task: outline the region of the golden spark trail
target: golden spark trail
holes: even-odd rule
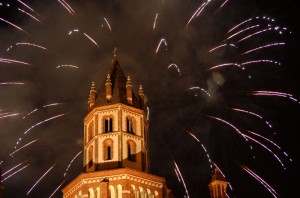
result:
[[[20,114],[21,113],[6,113],[4,114],[0,114],[0,119],[8,117],[16,116]]]
[[[26,195],[28,195],[39,182],[48,174],[55,165],[55,164],[47,170],[37,181],[29,190]]]
[[[63,0],[58,0],[59,3],[72,15],[76,14],[75,13],[73,9]]]
[[[212,98],[212,97],[208,91],[200,87],[190,87],[189,90],[196,90],[194,89],[200,90],[206,94],[211,98]]]
[[[44,47],[36,44],[31,43],[27,43],[21,42],[20,43],[16,43],[16,45],[26,45],[35,47],[40,48],[46,50],[48,49]]]

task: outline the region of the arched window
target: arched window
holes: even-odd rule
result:
[[[111,117],[107,117],[105,118],[104,119],[104,131],[105,133],[110,132],[114,131],[113,130],[113,119]]]
[[[126,120],[127,132],[130,133],[134,133],[135,123],[135,122],[134,118],[130,117],[127,117]]]
[[[106,139],[103,143],[103,152],[104,152],[103,154],[104,160],[109,160],[113,159],[113,140],[109,139]]]
[[[90,146],[88,152],[88,166],[91,167],[93,163],[93,146]]]
[[[89,123],[88,128],[88,135],[87,142],[89,142],[93,137],[93,133],[94,121],[93,121]]]
[[[130,140],[128,140],[127,143],[127,152],[128,160],[131,161],[136,161],[136,145],[134,141]]]

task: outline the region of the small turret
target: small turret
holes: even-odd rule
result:
[[[127,77],[126,88],[127,100],[129,104],[132,104],[132,85],[130,76]]]
[[[95,88],[95,84],[93,81],[92,83],[89,96],[88,105],[88,109],[90,109],[94,106],[96,97],[96,93],[97,93]]]
[[[106,92],[106,97],[107,101],[110,101],[112,97],[112,85],[110,77],[110,74],[107,74],[106,83],[105,82]]]
[[[226,198],[226,195],[227,181],[223,175],[222,174],[220,170],[216,167],[210,183],[209,186],[211,197],[212,198]]]
[[[139,101],[142,107],[144,106],[144,101],[145,103],[144,98],[144,94],[142,85],[140,85],[139,88]]]

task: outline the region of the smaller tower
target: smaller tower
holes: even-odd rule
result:
[[[129,104],[132,104],[132,85],[130,76],[128,76],[127,79],[126,86],[126,90],[127,100]]]
[[[222,174],[220,170],[216,167],[213,174],[212,179],[209,185],[210,192],[211,198],[226,198],[226,195],[227,181],[223,175]]]
[[[139,88],[139,101],[142,107],[143,107],[145,102],[144,99],[144,95],[142,85],[140,85]]]
[[[105,82],[106,93],[106,97],[107,101],[110,101],[112,96],[112,85],[111,81],[110,74],[107,74],[106,83]]]
[[[88,105],[88,109],[94,108],[93,107],[95,103],[96,95],[96,93],[97,93],[95,89],[95,84],[93,81],[92,83],[89,96]]]

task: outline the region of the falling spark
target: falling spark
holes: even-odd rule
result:
[[[105,17],[104,19],[105,21],[111,33],[112,33],[112,30],[110,25],[107,19]]]
[[[271,63],[279,65],[281,65],[281,63],[277,61],[273,60],[263,59],[259,59],[261,60],[253,60],[242,63],[241,64],[241,65],[245,65],[257,63]]]
[[[79,67],[74,65],[60,65],[56,67],[57,69],[63,67],[70,67],[74,68],[79,69]]]
[[[16,28],[17,29],[18,29],[26,33],[28,33],[20,27],[2,18],[0,18],[0,20]]]
[[[167,43],[165,39],[163,38],[162,38],[159,43],[156,50],[156,52],[157,54],[159,50],[162,43],[164,43],[164,44],[166,48],[167,51]]]
[[[228,34],[229,33],[240,26],[248,22],[254,20],[251,18],[248,19],[238,24],[232,28],[226,33]]]
[[[99,46],[90,36],[85,33],[83,34],[91,41],[99,48]]]
[[[35,47],[46,50],[48,49],[44,47],[36,44],[30,43],[26,43],[22,42],[20,43],[16,43],[16,45],[26,45]]]
[[[13,167],[2,174],[2,176],[6,175],[7,174],[18,167],[26,162],[25,160],[24,162],[22,162]]]
[[[44,176],[46,176],[51,169],[55,166],[55,164],[47,170],[37,181],[29,190],[26,195],[28,195],[38,183],[42,180]]]
[[[220,45],[208,51],[211,52],[222,47],[228,46],[226,45],[228,44],[224,44]]]
[[[226,38],[226,39],[223,41],[228,40],[246,31],[250,30],[254,28],[260,27],[260,25],[253,25],[255,26],[248,27],[239,31],[240,32],[237,32]]]
[[[20,82],[4,82],[0,83],[0,85],[23,85],[26,83]]]
[[[66,170],[65,169],[64,178],[66,176],[67,172],[69,169],[74,160],[83,152],[81,150],[80,153],[79,151],[71,161],[68,166]]]
[[[33,19],[39,22],[40,22],[39,19],[38,19],[32,15],[25,11],[19,8],[18,9],[18,10],[27,15]]]
[[[169,65],[168,68],[168,69],[172,67],[172,66],[176,68],[177,71],[180,76],[182,75],[180,70],[178,66],[179,65],[177,65],[173,63]]]
[[[185,130],[188,134],[194,138],[198,143],[200,143],[201,146],[205,153],[210,164],[210,167],[212,170],[213,166],[212,161],[208,152],[207,153],[207,149],[205,147],[196,136],[192,133],[186,130]]]
[[[247,51],[241,54],[242,55],[244,55],[250,53],[254,51],[260,50],[261,49],[270,47],[275,46],[285,45],[286,44],[282,42],[280,43],[274,43],[258,47]]]
[[[281,165],[284,169],[286,169],[285,166],[281,160],[272,150],[262,143],[255,139],[249,136],[244,134],[244,136],[245,136],[249,139],[263,147],[265,149],[273,155]]]
[[[282,92],[266,91],[253,91],[252,90],[251,95],[260,96],[270,96],[281,97],[288,98],[293,101],[296,102],[300,103],[299,102],[298,99],[297,99],[291,94]]]
[[[237,43],[238,43],[245,40],[250,38],[254,36],[268,31],[272,30],[272,28],[267,28],[269,29],[264,29],[256,32],[245,37],[237,41]]]
[[[158,16],[158,13],[156,13],[153,25],[153,32],[155,30]]]
[[[60,114],[56,116],[51,117],[47,119],[37,123],[26,130],[23,134],[26,135],[29,131],[38,126],[44,123],[52,120],[62,116],[66,115],[66,113],[62,114]],[[19,138],[17,142],[16,141],[16,145],[18,145],[22,139],[23,138]],[[17,148],[15,145],[15,149]]]
[[[55,106],[63,104],[64,103],[53,103],[51,104],[46,105],[42,106],[45,107],[43,108],[51,106]]]
[[[18,149],[11,153],[10,152],[10,156],[14,156],[12,155],[24,148],[32,144],[38,140],[39,139],[36,139],[24,145]]]
[[[247,136],[240,131],[237,127],[227,121],[217,117],[211,116],[209,116],[209,117],[222,122],[231,127],[239,134],[244,138],[246,142],[249,142]],[[251,151],[252,150],[252,146],[250,146]]]
[[[58,0],[58,1],[70,14],[74,15],[75,13],[73,9],[68,5],[70,4],[68,4],[63,0]]]
[[[29,10],[34,11],[32,8],[20,0],[17,0],[17,1],[29,9]]]
[[[205,2],[201,4],[191,17],[188,21],[186,25],[186,28],[190,23],[195,17],[199,16],[199,15],[204,9],[207,4],[206,2]]]
[[[190,87],[189,90],[194,90],[195,89],[200,90],[206,94],[210,97],[212,98],[212,97],[208,91],[200,87]]]
[[[242,68],[240,64],[234,63],[226,63],[218,65],[212,67],[206,70],[212,70],[217,68],[229,66],[233,66],[238,67],[244,70],[243,66]]]
[[[0,58],[0,62],[9,63],[17,63],[27,65],[31,65],[31,64],[24,62],[16,60],[3,58]]]
[[[21,113],[6,113],[4,114],[0,114],[0,119],[8,117],[11,117],[19,115]]]
[[[254,172],[250,169],[247,167],[243,165],[242,164],[242,168],[253,177],[258,181],[264,186],[265,186],[268,191],[276,198],[278,197],[277,195],[279,194],[265,181]]]
[[[189,198],[189,195],[185,182],[179,169],[176,162],[174,160],[173,162],[177,171],[184,186],[186,192],[187,198]]]
[[[66,179],[64,179],[62,183],[57,187],[49,197],[50,198],[59,190],[61,186],[65,183]]]
[[[9,178],[15,175],[16,174],[29,166],[29,164],[26,165],[18,170],[14,172],[13,173],[2,180],[0,181],[3,182]]]
[[[215,162],[213,162],[214,166],[218,169],[224,178],[226,178],[225,174],[224,174],[220,168],[219,168]],[[233,189],[230,183],[228,182],[227,182],[231,190],[233,190]]]

